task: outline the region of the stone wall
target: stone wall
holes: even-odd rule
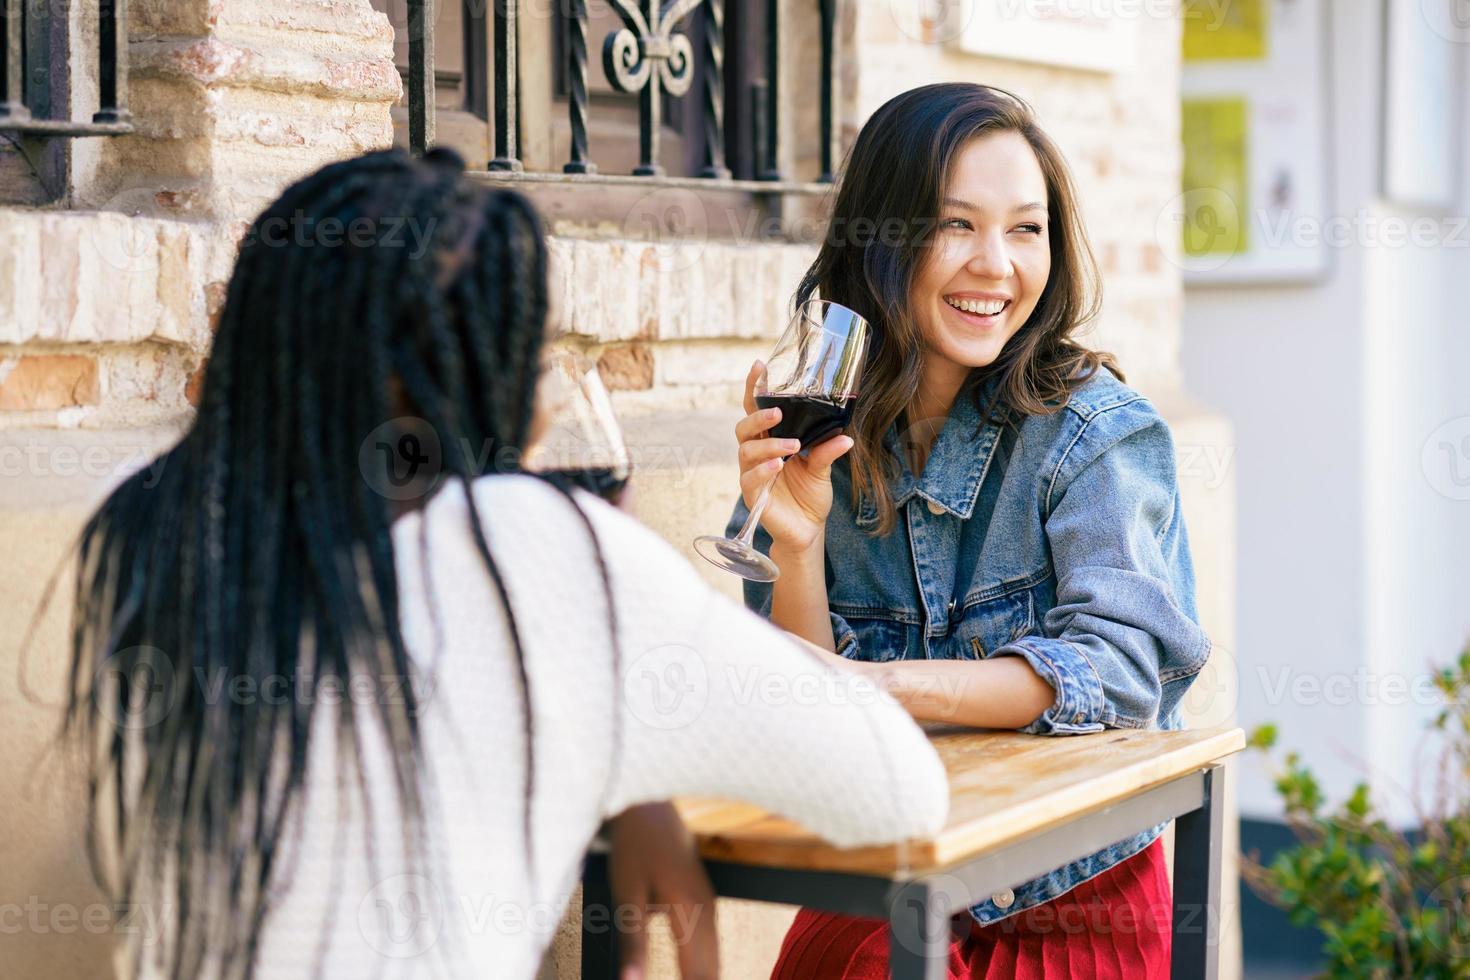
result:
[[[41,426],[105,428],[174,422],[187,414],[239,239],[251,219],[288,183],[331,160],[391,144],[389,108],[401,95],[388,21],[364,0],[223,0],[180,0],[130,6],[130,101],[137,133],[126,137],[63,141],[65,182],[58,201],[43,209],[0,209],[0,428]],[[86,72],[96,27],[83,18],[72,26],[80,80],[72,88],[74,118],[88,115]]]

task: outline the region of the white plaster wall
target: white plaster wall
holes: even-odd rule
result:
[[[1330,168],[1332,217],[1364,216],[1351,245],[1331,249],[1331,273],[1320,286],[1185,289],[1183,357],[1188,387],[1222,409],[1234,422],[1238,519],[1239,719],[1244,727],[1275,720],[1284,746],[1301,752],[1323,778],[1330,797],[1339,799],[1364,775],[1387,787],[1414,783],[1416,746],[1433,707],[1422,697],[1429,665],[1449,662],[1470,634],[1470,504],[1435,489],[1444,479],[1422,465],[1422,448],[1441,425],[1470,415],[1470,320],[1463,290],[1470,268],[1467,232],[1432,248],[1388,244],[1383,233],[1394,222],[1430,218],[1449,236],[1466,204],[1447,212],[1402,210],[1380,200],[1382,9],[1380,3],[1331,3]],[[1272,818],[1280,813],[1268,775],[1257,762],[1242,765],[1241,812],[1248,817]],[[1412,822],[1412,811],[1403,795],[1383,797],[1396,823]]]

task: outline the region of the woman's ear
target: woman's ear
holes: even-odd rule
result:
[[[401,377],[397,372],[392,372],[388,379],[388,403],[390,410],[395,417],[412,416],[417,415],[417,410],[408,394]]]

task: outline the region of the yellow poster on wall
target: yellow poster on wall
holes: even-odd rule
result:
[[[1183,176],[1184,203],[1183,230],[1184,255],[1195,257],[1239,254],[1248,250],[1249,180],[1248,138],[1248,103],[1243,97],[1185,99],[1182,104]]]
[[[1228,60],[1261,60],[1267,57],[1271,0],[1184,0],[1180,11],[1183,21],[1183,58],[1185,62]]]

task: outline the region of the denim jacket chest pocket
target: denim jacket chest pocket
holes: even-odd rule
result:
[[[948,654],[955,659],[985,659],[997,650],[1037,630],[1037,616],[1035,599],[1030,588],[1019,588],[999,596],[969,603],[959,612],[960,619],[951,632]]]
[[[850,630],[836,637],[837,652],[852,659],[870,662],[886,662],[922,656],[921,621],[917,614],[896,610],[877,609],[867,606],[834,602],[829,605],[831,612],[840,618]]]

